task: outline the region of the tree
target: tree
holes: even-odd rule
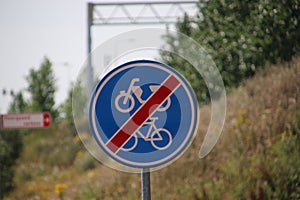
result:
[[[13,180],[15,160],[19,157],[23,147],[23,132],[19,130],[8,130],[0,129],[0,200],[5,196],[13,189],[14,185]],[[26,110],[27,104],[23,97],[22,93],[20,91],[14,98],[12,104],[10,105],[9,112],[12,113],[17,113],[15,112],[21,113]]]
[[[69,127],[72,131],[72,132],[76,133],[75,122],[76,120],[77,124],[77,129],[79,124],[81,124],[85,120],[88,115],[87,114],[87,103],[88,99],[86,93],[86,91],[81,81],[77,80],[69,91],[67,99],[65,101],[60,107],[63,119],[68,123]]]
[[[52,69],[52,64],[49,60],[48,58],[44,58],[43,62],[38,70],[31,69],[29,75],[25,78],[28,82],[29,86],[28,85],[28,90],[31,96],[30,109],[32,111],[46,111],[51,113],[53,119],[56,119],[58,117],[58,113],[57,108],[56,110],[54,106],[55,104],[55,93],[57,89],[55,83],[56,80]]]
[[[197,19],[190,19],[187,15],[177,23],[177,30],[196,40],[202,46],[203,46],[212,57],[222,76],[224,84],[227,89],[238,86],[241,81],[254,75],[255,71],[264,67],[266,63],[274,63],[284,61],[289,61],[294,55],[299,54],[300,46],[300,33],[299,23],[300,15],[300,0],[282,1],[249,0],[243,1],[209,0],[211,1],[199,1],[199,13]],[[162,58],[167,64],[180,66],[180,70],[187,75],[192,74],[188,63],[177,56],[170,53],[163,53]],[[190,50],[185,45],[180,43],[180,38],[176,35],[168,35],[166,38],[169,46],[174,52]],[[197,81],[203,82],[200,77],[194,78],[188,77],[191,84],[197,91],[208,91],[202,84],[197,83]],[[202,96],[205,92],[196,92],[198,99],[208,100],[208,93],[206,92],[206,96]]]
[[[61,110],[62,115],[63,113],[63,117],[69,124],[73,124],[72,107],[72,99],[73,91],[71,88],[68,93],[68,96],[64,103],[63,103],[60,108]]]
[[[13,101],[10,106],[10,112],[15,113],[21,113],[25,111],[27,109],[28,105],[28,104],[25,99],[24,100],[23,94],[24,93],[20,92],[16,94],[13,100]]]
[[[14,98],[10,106],[9,113],[22,113],[26,111],[46,111],[51,113],[54,120],[58,115],[58,111],[54,108],[55,102],[54,97],[56,89],[55,84],[55,80],[53,72],[51,67],[52,65],[50,61],[46,57],[38,70],[31,69],[29,74],[26,78],[28,82],[28,90],[30,94],[30,100],[28,103],[24,98],[22,92],[17,93]],[[23,135],[28,131],[24,130],[8,130],[0,129],[0,199],[7,195],[14,187],[13,181],[14,169],[15,161],[19,156],[22,150],[23,144]]]

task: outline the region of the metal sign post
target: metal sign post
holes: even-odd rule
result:
[[[141,176],[142,196],[142,200],[151,200],[151,193],[150,176],[150,170],[146,168],[144,169],[142,169]]]

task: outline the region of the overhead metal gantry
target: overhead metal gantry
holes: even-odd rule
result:
[[[139,1],[131,2],[118,2],[90,3],[88,4],[89,10],[90,16],[89,14],[90,21],[92,25],[117,25],[140,24],[166,24],[173,23],[177,22],[180,17],[189,12],[193,14],[191,11],[195,11],[197,8],[196,3],[199,1],[195,0],[183,1],[176,1],[149,1],[137,2]]]
[[[192,17],[196,17],[198,0],[165,0],[159,1],[157,0],[139,1],[135,1],[119,2],[120,1],[102,2],[89,2],[87,8],[87,45],[88,61],[87,65],[88,81],[88,94],[91,94],[92,89],[93,85],[93,79],[92,56],[91,57],[92,41],[91,28],[95,25],[136,25],[159,24],[173,24],[177,22],[179,18],[183,17],[185,13]]]

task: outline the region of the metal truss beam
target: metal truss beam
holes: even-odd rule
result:
[[[185,13],[193,15],[196,15],[197,7],[198,0],[180,1],[169,1],[166,0],[162,1],[143,1],[113,2],[93,3],[89,3],[90,10],[91,12],[89,16],[91,21],[91,25],[118,25],[141,24],[166,24],[173,23],[177,22],[179,17],[182,17]]]
[[[92,56],[90,53],[92,48],[92,41],[91,30],[92,26],[97,25],[136,25],[159,24],[173,24],[177,22],[179,18],[184,16],[185,13],[192,18],[197,16],[198,6],[199,0],[161,0],[163,1],[155,0],[151,0],[140,1],[137,0],[133,1],[122,2],[116,1],[96,2],[98,3],[89,2],[87,5],[87,39],[88,47],[87,45],[88,61],[88,95],[90,95],[93,87],[93,79]]]

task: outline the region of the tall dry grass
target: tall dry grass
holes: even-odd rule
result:
[[[300,79],[300,57],[291,62],[278,66],[270,66],[264,71],[259,72],[255,77],[246,81],[238,88],[234,90],[228,95],[226,120],[223,132],[217,144],[211,153],[201,161],[198,157],[198,152],[203,140],[203,135],[207,129],[210,118],[210,105],[205,106],[201,110],[200,129],[194,143],[185,155],[171,166],[159,172],[153,174],[154,183],[153,188],[156,194],[155,199],[268,199],[289,199],[296,195],[295,199],[300,197],[300,169],[300,151],[299,147],[300,125],[299,91]]]
[[[201,115],[199,131],[193,143],[184,155],[171,165],[161,170],[153,172],[151,176],[152,199],[159,200],[169,199],[174,200],[186,199],[190,200],[209,199],[300,199],[300,144],[299,88],[300,82],[300,57],[289,63],[278,66],[271,66],[260,72],[253,78],[244,82],[240,87],[235,89],[227,97],[227,112],[224,130],[216,146],[208,156],[200,160],[198,155],[210,118],[210,104],[201,108]],[[60,129],[47,134],[27,137],[27,144],[17,166],[16,189],[8,199],[99,199],[103,200],[122,199],[140,199],[140,178],[138,174],[129,174],[116,171],[99,164],[95,164],[82,147],[78,148],[80,141],[73,137],[73,133],[68,132],[62,125]]]

